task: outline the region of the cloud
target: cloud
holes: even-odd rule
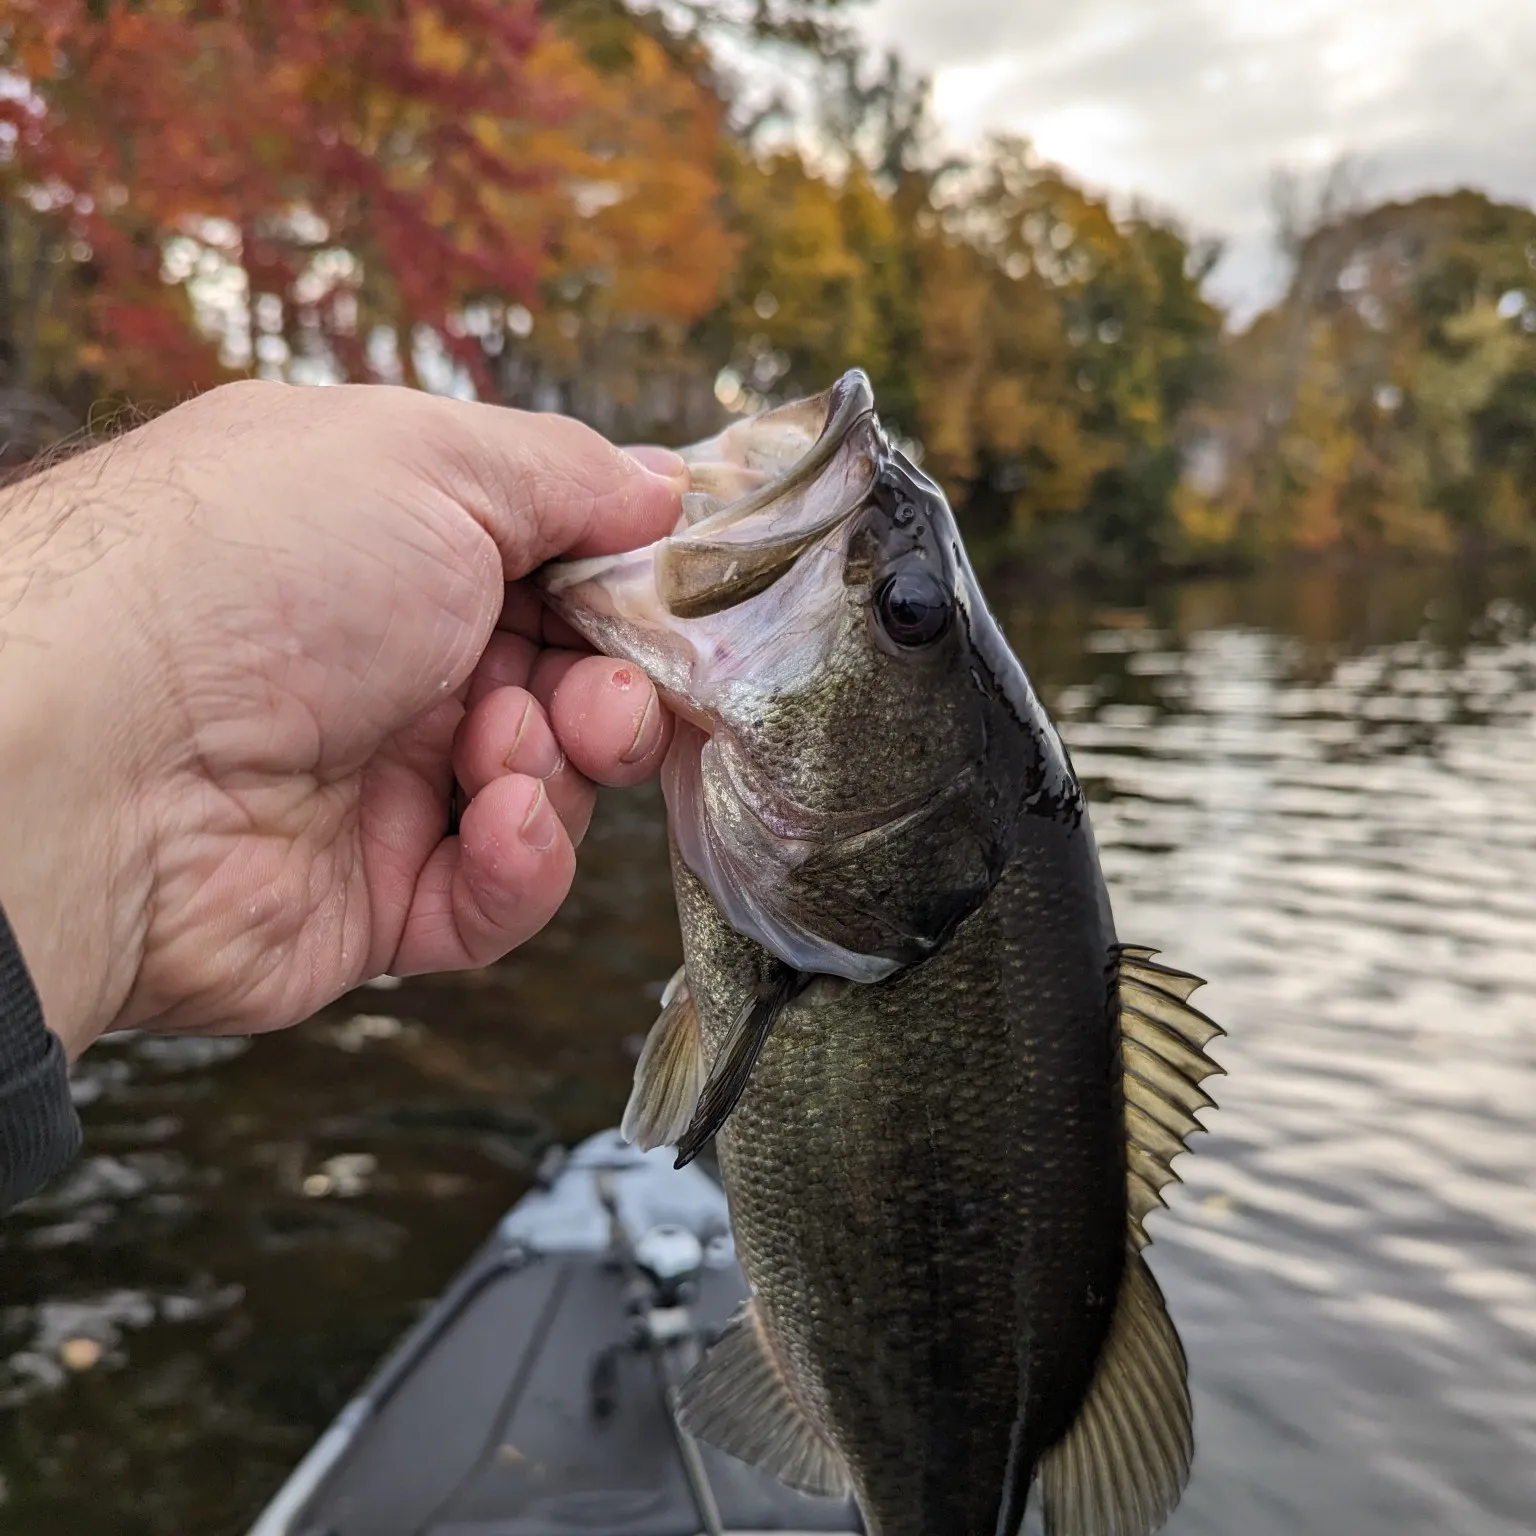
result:
[[[1304,0],[1084,0],[1071,7],[1045,0],[875,0],[862,20],[872,41],[897,47],[914,66],[934,76],[936,112],[954,138],[971,141],[990,128],[1028,133],[1044,153],[1106,191],[1142,195],[1180,217],[1196,233],[1224,236],[1231,247],[1214,287],[1242,311],[1268,298],[1279,275],[1268,245],[1267,189],[1276,166],[1318,171],[1345,154],[1361,163],[1368,196],[1401,197],[1468,184],[1512,200],[1536,203],[1536,98],[1521,63],[1536,60],[1536,5],[1527,0]]]

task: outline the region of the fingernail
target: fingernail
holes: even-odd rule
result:
[[[689,474],[687,464],[678,454],[663,447],[651,445],[628,446],[624,451],[634,460],[652,473],[677,481],[687,481]]]
[[[641,760],[656,747],[661,727],[660,708],[656,693],[652,691],[637,727],[631,745],[619,760],[625,764],[632,764]]]
[[[512,746],[503,761],[507,769],[540,779],[550,778],[563,765],[565,758],[551,732],[533,729],[542,723],[542,711],[533,699],[528,700]]]
[[[552,847],[559,833],[559,823],[542,783],[540,783],[533,801],[522,822],[519,834],[524,844],[532,851],[543,852]]]

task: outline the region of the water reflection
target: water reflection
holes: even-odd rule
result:
[[[1232,1024],[1219,1115],[1153,1250],[1193,1356],[1203,1458],[1176,1531],[1529,1532],[1536,1503],[1536,1051],[1529,1001],[1536,975],[1535,649],[1526,599],[1415,590],[1423,578],[1400,578],[1415,600],[1369,588],[1344,607],[1348,588],[1319,582],[1250,597],[1194,590],[1153,606],[1144,628],[1099,629],[1056,708],[1092,797],[1123,934],[1164,946],[1210,975],[1207,1010]]]
[[[1536,634],[1536,582],[1519,573],[1402,572],[1366,580],[1311,577],[1038,603],[1021,598],[1004,612],[1011,634],[1056,714],[1089,790],[1122,933],[1210,976],[1206,1008],[1230,1026],[1212,1121],[1151,1250],[1193,1357],[1201,1459],[1173,1533],[1512,1536],[1530,1531],[1536,1503],[1536,985]],[[643,794],[604,805],[575,897],[548,933],[506,965],[473,976],[359,991],[303,1031],[257,1043],[120,1040],[93,1054],[80,1075],[91,1157],[4,1228],[0,1383],[0,1524],[25,1536],[221,1536],[243,1525],[382,1350],[523,1188],[544,1146],[611,1124],[623,1100],[634,1053],[677,955],[657,801]]]

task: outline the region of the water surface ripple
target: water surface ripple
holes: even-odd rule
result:
[[[1084,599],[1000,603],[1010,634],[1052,708],[1087,786],[1121,934],[1210,979],[1196,999],[1231,1032],[1214,1050],[1229,1073],[1168,1212],[1152,1218],[1153,1256],[1191,1355],[1200,1454],[1172,1536],[1527,1536],[1536,1523],[1536,580],[1523,573],[1407,573],[1188,585],[1116,605]],[[678,954],[656,796],[610,800],[595,825],[574,900],[539,941],[492,971],[357,992],[301,1030],[263,1042],[120,1040],[90,1054],[79,1075],[90,1154],[67,1180],[0,1228],[0,1527],[19,1536],[233,1536],[378,1356],[523,1188],[543,1146],[611,1124],[622,1105],[635,1049]]]

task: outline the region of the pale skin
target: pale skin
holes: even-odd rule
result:
[[[619,450],[577,423],[373,386],[307,390],[252,381],[215,390],[114,441],[0,493],[0,894],[52,1027],[73,1058],[108,1030],[256,1033],[292,1025],[367,978],[485,966],[539,931],[566,897],[598,784],[631,786],[656,771],[670,741],[670,719],[639,669],[588,654],[545,611],[524,578],[547,559],[628,549],[662,536],[676,520],[686,471],[664,450]],[[448,820],[455,779],[463,808],[456,835]]]

